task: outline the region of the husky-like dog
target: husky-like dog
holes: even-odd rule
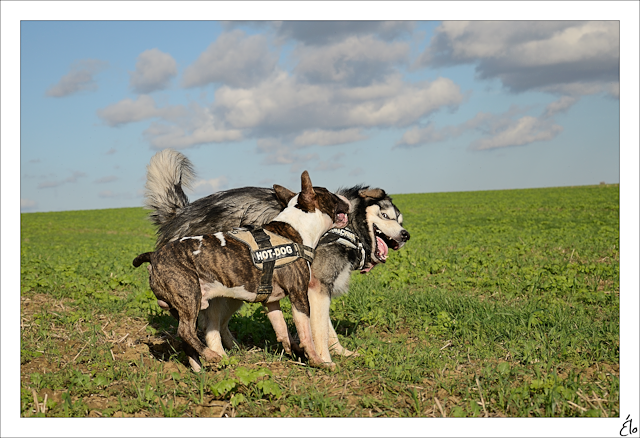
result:
[[[340,344],[329,314],[331,298],[347,292],[351,270],[370,271],[375,265],[386,262],[390,248],[398,251],[411,236],[403,227],[403,216],[383,189],[361,185],[350,187],[335,191],[350,201],[349,222],[346,228],[331,230],[322,237],[316,249],[308,292],[312,335],[315,349],[324,363],[332,365],[331,353],[347,356],[353,354]],[[218,192],[190,203],[182,187],[190,187],[194,177],[193,165],[182,153],[167,149],[155,154],[147,168],[146,207],[152,210],[150,218],[157,227],[157,249],[182,237],[214,233],[248,225],[260,225],[270,222],[284,207],[272,188],[247,187]],[[219,335],[225,348],[231,348],[236,341],[227,328],[231,317],[242,305],[241,301],[219,298],[221,302],[203,312],[205,331],[211,326],[220,327]],[[289,354],[297,347],[286,331],[286,325],[279,307],[268,313],[278,339]]]
[[[135,268],[148,261],[150,287],[158,299],[158,304],[179,320],[178,333],[186,343],[185,349],[194,370],[200,371],[200,356],[207,361],[218,361],[225,353],[219,337],[206,333],[205,338],[214,348],[204,345],[196,335],[196,324],[200,311],[219,304],[215,299],[220,298],[263,303],[268,309],[285,296],[290,296],[294,320],[300,339],[300,345],[312,365],[322,367],[323,363],[313,348],[307,292],[311,278],[311,267],[308,261],[313,261],[314,250],[322,236],[331,228],[344,228],[348,222],[349,202],[321,187],[313,187],[306,171],[301,176],[302,191],[297,195],[281,186],[273,185],[279,200],[287,206],[272,221],[260,228],[238,229],[228,232],[185,237],[167,244],[155,251],[139,255],[133,262]],[[214,326],[216,333],[221,329]]]

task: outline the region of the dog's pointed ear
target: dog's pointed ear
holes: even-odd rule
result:
[[[377,199],[375,200],[383,199],[386,195],[385,191],[383,189],[377,188],[372,189],[366,188],[368,189],[363,189],[359,191],[359,196],[366,199],[366,198]]]
[[[275,195],[278,200],[283,208],[285,208],[288,206],[289,202],[296,194],[288,189],[280,185],[274,184],[273,188],[275,192]]]
[[[298,198],[298,202],[305,210],[310,211],[315,210],[315,200],[316,194],[313,188],[308,172],[305,170],[301,176],[301,183],[302,189]]]

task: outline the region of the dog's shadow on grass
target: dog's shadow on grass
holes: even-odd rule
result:
[[[249,349],[256,347],[270,352],[279,354],[282,347],[277,340],[270,322],[261,307],[257,307],[251,316],[243,316],[236,312],[229,323],[229,329],[240,345],[240,349]],[[177,334],[178,321],[167,313],[150,314],[148,318],[149,326],[156,331],[156,337],[146,342],[151,355],[156,359],[164,362],[176,357],[182,362],[189,365],[183,350],[183,341]],[[204,343],[204,335],[199,328],[198,336]]]

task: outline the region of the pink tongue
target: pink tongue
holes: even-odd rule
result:
[[[336,223],[341,224],[346,224],[347,222],[347,218],[345,214],[343,213],[338,213],[337,218],[338,222]]]
[[[381,262],[382,261],[386,260],[388,253],[388,247],[384,241],[379,237],[376,237],[378,250],[378,253],[381,258]]]

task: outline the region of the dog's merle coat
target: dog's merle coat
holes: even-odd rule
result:
[[[152,210],[150,218],[157,227],[157,249],[182,237],[215,233],[246,225],[262,225],[272,220],[284,207],[272,189],[253,187],[238,188],[215,193],[190,203],[182,188],[189,187],[194,176],[192,163],[182,154],[171,150],[164,150],[155,155],[148,166],[146,190],[146,207]],[[311,323],[315,347],[324,361],[331,363],[330,351],[343,355],[351,355],[349,351],[341,346],[328,315],[330,299],[347,291],[351,271],[358,268],[361,255],[360,250],[343,244],[329,237],[323,237],[317,246],[309,289],[309,299],[311,307]],[[377,263],[385,263],[389,247],[397,251],[409,238],[409,234],[402,226],[402,215],[384,190],[363,185],[359,185],[349,188],[338,189],[336,193],[346,197],[351,203],[348,228],[355,233],[365,251],[363,273],[373,268]],[[229,319],[239,307],[236,303],[226,302],[216,306],[224,314],[210,315],[209,318],[219,320],[221,327],[220,336],[225,347],[230,348],[235,341],[229,332],[227,326]],[[279,335],[278,339],[289,353],[295,344]]]

